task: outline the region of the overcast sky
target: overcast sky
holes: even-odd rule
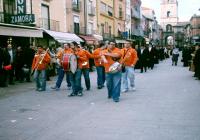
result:
[[[197,9],[200,9],[200,0],[178,0],[178,9],[179,21],[189,21],[192,15],[196,14],[200,15],[200,11]],[[148,7],[149,8],[154,9],[156,16],[157,20],[160,21],[160,6],[161,0],[142,0],[142,6]]]

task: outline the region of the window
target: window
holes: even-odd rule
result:
[[[172,30],[172,25],[168,24],[166,27],[166,31],[171,32]]]
[[[16,11],[16,5],[15,0],[4,0],[3,3],[3,5],[4,13],[9,14],[14,14]]]
[[[91,35],[92,33],[93,27],[93,23],[89,23],[88,26],[88,34]]]
[[[170,11],[167,11],[167,17],[170,17]]]
[[[104,35],[104,24],[101,24],[101,35]]]
[[[74,32],[75,34],[79,34],[80,32],[80,28],[79,23],[80,21],[78,16],[74,16]]]
[[[101,3],[101,12],[106,12],[106,4],[102,2]]]
[[[122,7],[120,5],[119,10],[119,18],[122,18],[122,14],[123,16],[122,11]]]
[[[15,0],[4,0],[3,2],[3,6],[4,12],[3,10],[4,14],[2,15],[0,15],[0,22],[9,23],[10,23],[10,15],[16,14],[17,13],[16,9],[16,5]]]
[[[108,7],[108,14],[109,16],[113,16],[113,8],[109,6]]]
[[[78,1],[80,0],[73,0],[72,2],[73,4],[77,4],[78,6]]]
[[[109,27],[109,35],[111,38],[112,31],[112,27],[110,25]]]
[[[50,25],[49,12],[49,6],[42,4],[41,8],[42,14],[41,12],[42,18],[42,27],[45,29],[50,29]]]

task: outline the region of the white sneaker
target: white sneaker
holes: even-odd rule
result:
[[[136,91],[136,88],[134,87],[130,87],[130,91]]]
[[[121,91],[122,93],[129,92],[127,91],[129,90],[125,89]]]

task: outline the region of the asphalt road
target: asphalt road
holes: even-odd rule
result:
[[[162,140],[200,140],[200,81],[194,80],[192,72],[188,71],[188,68],[184,68],[180,62],[178,66],[171,66],[171,62],[169,58],[157,65],[154,70],[150,70],[146,73],[140,73],[136,69],[136,91],[121,94],[120,102],[116,103],[111,100],[107,99],[107,92],[106,88],[100,90],[96,89],[96,72],[91,73],[91,77],[92,87],[90,91],[84,91],[84,97],[67,97],[70,92],[66,87],[66,82],[64,81],[60,91],[54,91],[49,88],[53,85],[55,81],[48,82],[48,87],[46,92],[36,92],[34,89],[34,83],[27,83],[19,84],[5,88],[0,88],[0,140]]]

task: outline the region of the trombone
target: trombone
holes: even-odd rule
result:
[[[42,64],[43,61],[45,57],[49,50],[49,48],[47,48],[41,59],[37,61],[37,62],[34,67],[34,69],[31,75],[33,75],[33,74],[36,68],[36,71],[41,63]]]

